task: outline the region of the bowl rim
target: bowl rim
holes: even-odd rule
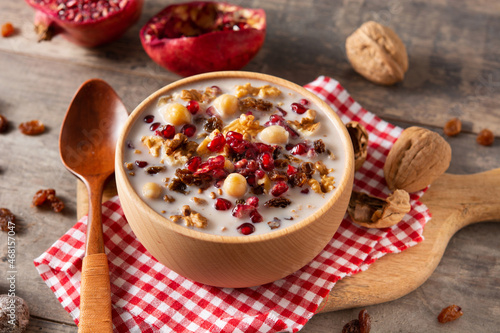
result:
[[[274,76],[262,73],[243,71],[221,71],[195,75],[175,81],[155,91],[141,102],[132,112],[127,119],[120,133],[117,143],[115,157],[115,173],[124,179],[125,190],[137,204],[142,211],[156,223],[160,220],[168,221],[162,226],[189,238],[218,243],[256,243],[273,240],[287,234],[295,233],[309,225],[329,210],[339,199],[348,186],[350,180],[349,173],[354,171],[354,154],[350,137],[345,126],[333,108],[316,95],[299,85],[287,80]],[[144,109],[149,108],[152,104],[157,102],[158,98],[167,94],[167,92],[183,86],[206,81],[225,78],[233,78],[259,80],[287,88],[312,101],[330,120],[335,126],[341,137],[341,147],[345,153],[345,158],[343,167],[345,171],[340,180],[336,179],[336,188],[329,200],[308,217],[282,229],[267,233],[254,235],[238,236],[215,235],[182,226],[157,212],[146,203],[133,188],[125,172],[124,167],[123,153],[127,136]]]

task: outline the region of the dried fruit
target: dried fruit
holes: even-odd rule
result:
[[[346,54],[354,70],[372,82],[384,85],[390,85],[403,80],[404,75],[408,68],[408,58],[405,46],[395,32],[391,29],[376,22],[370,21],[365,23],[346,39]]]
[[[29,323],[30,318],[29,309],[27,304],[21,297],[4,294],[0,296],[0,332],[11,333],[18,333],[25,332]]]
[[[289,188],[287,184],[283,181],[279,181],[275,183],[270,192],[273,196],[277,197],[288,191]]]
[[[460,306],[456,305],[450,305],[442,310],[438,316],[437,318],[440,323],[445,323],[456,320],[457,319],[463,315],[463,312]]]
[[[199,1],[172,5],[165,8],[146,23],[140,31],[141,42],[146,52],[155,62],[169,70],[183,76],[187,76],[212,71],[240,69],[250,61],[260,49],[264,41],[266,26],[265,12],[260,9],[247,9],[225,3]]]
[[[41,190],[37,191],[33,198],[32,203],[35,207],[36,206],[50,205],[53,210],[58,213],[62,211],[63,210],[65,206],[62,200],[57,197],[56,196],[56,191],[53,189],[48,189],[44,190]]]
[[[14,32],[15,30],[13,25],[9,21],[1,26],[1,33],[2,37],[7,37],[11,36]]]
[[[12,212],[8,209],[4,208],[0,208],[0,230],[8,232],[8,231],[13,229],[14,227],[15,229],[15,215],[11,213]]]
[[[477,143],[484,146],[489,146],[493,144],[494,140],[494,136],[491,130],[487,129],[482,129],[478,134],[477,138],[476,139]]]
[[[43,123],[41,121],[37,120],[33,120],[26,122],[22,123],[19,125],[19,129],[23,134],[28,135],[37,135],[41,134],[45,131],[45,127]]]
[[[350,200],[347,211],[353,222],[367,228],[386,228],[394,225],[401,221],[405,214],[411,210],[411,206],[409,202],[409,194],[403,190],[397,190],[385,199],[369,195],[361,192],[353,191]]]
[[[461,131],[462,127],[462,123],[461,123],[460,119],[456,118],[452,118],[446,123],[443,129],[444,130],[444,134],[448,136],[454,136],[458,135]]]
[[[222,131],[223,127],[223,123],[221,119],[217,117],[213,116],[209,118],[208,118],[205,123],[204,126],[204,130],[209,133],[213,132],[216,129],[220,131]]]
[[[451,147],[440,135],[432,131],[418,127],[406,128],[391,149],[387,157],[384,167],[384,173],[389,189],[393,190],[398,189],[403,189],[410,193],[423,189],[429,185],[442,174],[447,170],[451,160]]]
[[[8,121],[6,117],[2,115],[0,115],[0,133],[3,133],[7,131],[8,127]]]
[[[141,13],[143,0],[111,0],[109,1],[99,0],[27,0],[25,1],[36,10],[35,19],[35,29],[39,36],[39,41],[45,40],[49,40],[56,35],[60,34],[70,41],[78,45],[86,47],[94,47],[111,42],[121,37],[129,27],[137,21]]]
[[[358,319],[355,319],[347,323],[343,328],[342,333],[370,333],[371,327],[371,318],[367,311],[364,309],[360,311],[358,315]]]
[[[355,121],[352,121],[348,123],[347,122],[346,127],[351,139],[354,151],[355,163],[355,170],[358,171],[362,166],[365,161],[367,156],[368,146],[368,140],[369,136],[367,131],[364,126]]]
[[[290,206],[291,202],[290,200],[286,198],[281,197],[279,198],[275,198],[271,199],[264,203],[264,206],[267,207],[275,207],[286,208],[289,204]]]
[[[352,320],[343,326],[342,333],[360,333],[360,324],[358,319],[353,319],[355,320]]]

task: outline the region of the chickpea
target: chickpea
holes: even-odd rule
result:
[[[274,125],[267,127],[262,130],[259,135],[260,140],[268,144],[285,144],[287,143],[289,138],[289,133],[281,126],[277,125]]]
[[[213,104],[217,112],[221,117],[226,118],[231,116],[235,114],[238,110],[238,106],[239,102],[238,98],[233,95],[227,94],[222,94],[213,101]]]
[[[191,122],[191,115],[186,107],[179,103],[170,103],[162,108],[161,113],[165,121],[170,124],[176,126],[186,124]]]
[[[149,182],[145,184],[144,184],[142,189],[142,193],[144,197],[151,199],[155,199],[159,197],[161,194],[161,188],[159,184],[153,182]]]
[[[223,186],[224,191],[229,195],[235,197],[241,197],[246,194],[247,188],[247,182],[245,178],[245,177],[240,174],[236,173],[230,173],[224,181]]]

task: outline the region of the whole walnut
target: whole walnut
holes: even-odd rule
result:
[[[410,127],[404,130],[389,152],[384,167],[384,173],[389,189],[393,190],[398,189],[403,189],[410,193],[418,191],[423,189],[429,185],[448,169],[451,159],[451,147],[438,133],[419,127]]]
[[[25,331],[29,323],[30,316],[28,307],[26,303],[22,298],[15,296],[11,296],[3,293],[0,297],[0,332],[5,333],[20,333]]]
[[[405,46],[399,37],[393,30],[374,21],[370,21],[365,23],[350,35],[346,41],[346,53],[349,60],[355,71],[369,80],[375,83],[385,85],[390,85],[403,80],[404,75],[408,68],[408,58]]]

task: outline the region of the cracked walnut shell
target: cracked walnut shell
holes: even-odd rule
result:
[[[405,215],[407,213],[411,210],[411,206],[409,202],[410,198],[408,193],[403,190],[397,190],[385,199],[354,191],[352,193],[347,211],[353,222],[361,226],[368,228],[385,228],[390,227],[400,222]]]
[[[410,193],[418,191],[423,189],[429,185],[448,169],[451,159],[451,147],[440,135],[435,132],[419,127],[410,127],[404,130],[389,152],[384,167],[384,173],[389,189],[393,190],[398,189],[403,189]]]
[[[408,68],[408,58],[405,46],[396,33],[390,28],[373,21],[370,21],[365,23],[360,27],[346,39],[346,53],[349,60],[355,71],[369,80],[375,83],[385,85],[390,85],[403,80],[404,75]]]
[[[364,126],[355,121],[350,121],[352,122],[347,123],[346,126],[353,145],[354,154],[355,162],[355,171],[358,171],[362,166],[365,161],[367,156],[369,135],[367,131]]]

